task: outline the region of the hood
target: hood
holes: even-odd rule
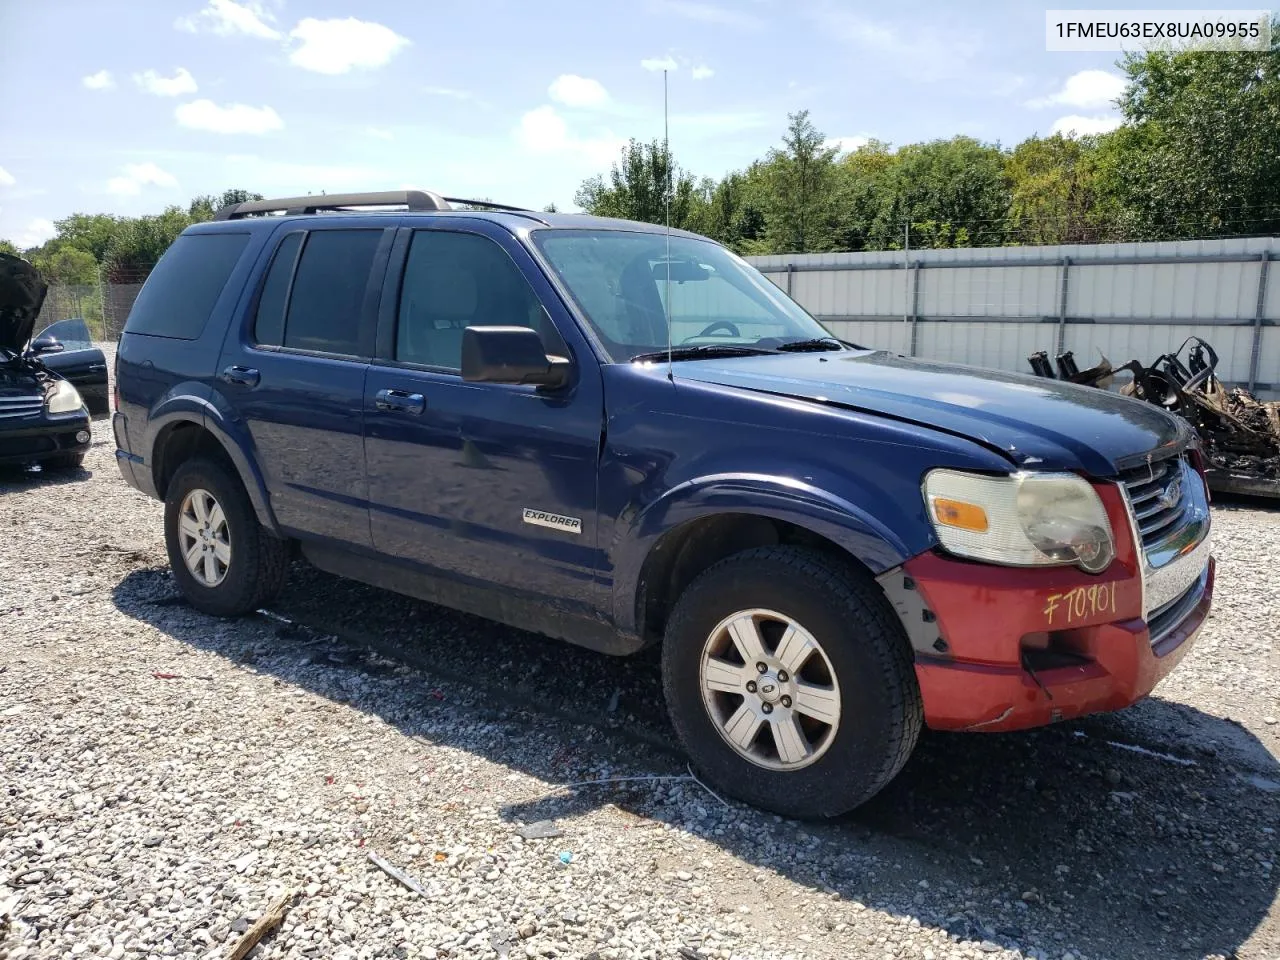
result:
[[[829,404],[906,421],[972,439],[1003,454],[1016,465],[1030,469],[1081,470],[1093,476],[1109,476],[1157,448],[1181,445],[1188,435],[1178,419],[1149,404],[1094,388],[1031,376],[903,357],[885,351],[792,354],[681,362],[677,374],[688,379]]]
[[[37,270],[28,262],[12,255],[0,254],[0,350],[7,350],[16,354],[21,352],[27,344],[44,301],[47,289]]]

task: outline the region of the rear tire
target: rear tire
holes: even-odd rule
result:
[[[237,616],[256,610],[279,594],[287,578],[290,555],[289,542],[274,537],[260,524],[241,481],[225,465],[199,457],[181,464],[167,487],[165,506],[165,541],[174,578],[190,605],[203,612],[219,616]]]
[[[923,726],[922,703],[907,640],[893,610],[868,575],[814,551],[788,546],[750,549],[719,562],[700,575],[681,595],[667,628],[663,651],[663,680],[669,712],[678,735],[694,763],[712,786],[744,801],[784,815],[806,818],[837,816],[860,805],[885,786],[905,765]]]

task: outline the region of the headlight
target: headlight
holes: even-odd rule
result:
[[[76,412],[84,405],[79,393],[69,381],[60,380],[55,383],[53,390],[46,399],[47,413],[52,414],[62,414]]]
[[[1102,572],[1114,558],[1114,540],[1105,510],[1094,488],[1081,477],[1067,473],[1024,473],[994,477],[936,468],[925,477],[924,492],[931,521],[943,547],[957,555],[1004,565],[1025,566],[1076,564],[1088,572]]]

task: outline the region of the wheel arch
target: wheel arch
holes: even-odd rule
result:
[[[244,486],[259,522],[274,534],[279,534],[279,528],[270,506],[264,482],[237,440],[225,430],[219,420],[193,413],[181,413],[171,418],[158,429],[151,447],[151,470],[157,496],[164,500],[170,482],[179,467],[193,457],[204,456],[227,465]]]
[[[873,578],[905,561],[912,553],[901,539],[853,504],[819,490],[787,480],[736,475],[678,487],[645,511],[632,526],[631,549],[621,554],[615,570],[615,616],[623,627],[634,631],[646,645],[659,641],[678,596],[698,574],[725,557],[755,547],[783,544],[803,546]]]

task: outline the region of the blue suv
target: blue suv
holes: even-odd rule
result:
[[[1209,612],[1214,580],[1202,455],[1183,421],[1141,402],[1072,384],[912,359],[840,341],[739,257],[707,239],[646,224],[519,210],[414,191],[254,201],[233,206],[179,236],[145,284],[119,342],[114,430],[124,479],[165,503],[165,537],[175,580],[194,608],[229,617],[257,609],[280,591],[296,551],[319,569],[618,655],[660,643],[666,697],[674,727],[695,764],[722,791],[797,817],[835,815],[866,801],[902,768],[923,728],[986,731],[1021,729],[1127,705],[1146,695],[1187,650]]]

